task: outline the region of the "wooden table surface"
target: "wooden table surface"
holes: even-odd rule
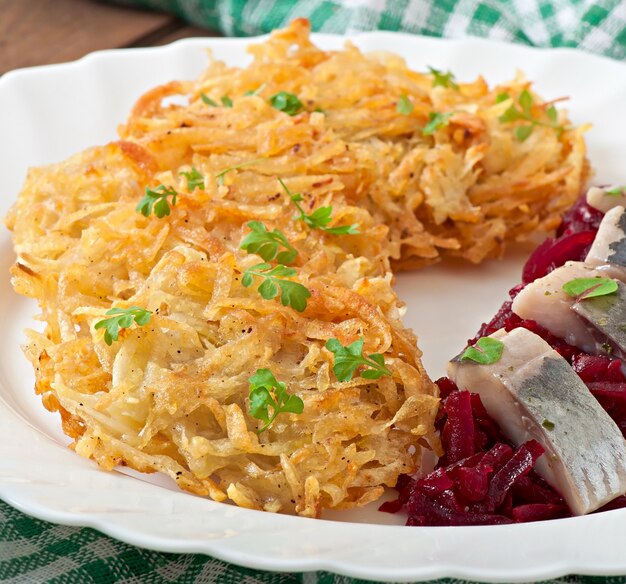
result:
[[[0,74],[16,68],[75,60],[95,50],[115,48],[154,46],[165,44],[184,37],[201,36],[218,36],[218,33],[188,25],[175,17],[167,14],[123,8],[91,0],[0,0]]]

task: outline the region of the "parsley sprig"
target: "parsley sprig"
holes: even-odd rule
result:
[[[432,87],[440,86],[446,88],[451,88],[459,92],[459,87],[455,80],[455,76],[452,72],[448,71],[444,72],[435,68],[429,66],[428,68],[430,73],[433,77]]]
[[[204,103],[213,107],[219,107],[219,104],[202,92],[200,95],[201,99]],[[220,99],[222,106],[230,108],[234,107],[233,106],[233,100],[227,95],[223,95]]]
[[[113,308],[105,313],[109,318],[101,320],[94,325],[95,330],[105,329],[104,338],[105,343],[110,346],[113,342],[118,340],[120,329],[130,328],[134,321],[139,327],[149,323],[152,312],[137,306],[132,306],[128,308]]]
[[[240,248],[245,250],[249,253],[258,254],[267,262],[271,261],[275,259],[281,264],[288,264],[293,262],[298,255],[298,251],[292,246],[285,236],[280,230],[276,229],[270,232],[263,223],[256,221],[251,221],[246,224],[252,230],[242,241]],[[285,251],[278,252],[280,246],[284,247]]]
[[[257,88],[258,89],[246,91],[243,96],[256,96],[260,94],[265,88],[267,85],[267,83],[264,83]]]
[[[200,188],[202,190],[205,188],[204,183],[205,178],[203,174],[198,171],[195,167],[192,167],[190,171],[185,172],[181,172],[180,175],[185,177],[187,182],[187,187],[189,192],[193,192],[196,188]]]
[[[359,367],[366,367],[361,371],[360,376],[367,379],[378,379],[384,375],[392,375],[392,372],[385,366],[384,355],[377,353],[371,354],[366,357],[362,354],[364,339],[361,338],[346,347],[342,346],[339,340],[335,338],[330,338],[325,345],[328,350],[334,354],[334,359],[333,370],[338,380],[342,382],[350,381]]]
[[[504,349],[504,343],[496,339],[489,337],[481,337],[475,344],[475,345],[467,347],[464,352],[460,355],[460,360],[466,361],[468,360],[473,361],[479,364],[492,364],[500,360]]]
[[[248,166],[253,165],[265,159],[262,158],[258,158],[253,160],[245,161],[240,163],[224,169],[216,174],[215,175],[218,181],[219,186],[224,184],[224,177],[229,173],[235,170]]]
[[[455,112],[439,113],[441,112],[431,112],[429,115],[429,120],[422,130],[422,134],[427,135],[432,135],[439,129],[443,127],[448,126],[449,120]]]
[[[616,281],[609,278],[595,277],[589,278],[577,278],[569,281],[562,286],[562,289],[570,296],[579,300],[590,298],[603,296],[615,293],[618,289],[618,285]]]
[[[295,94],[283,91],[281,91],[269,97],[269,102],[272,107],[289,115],[294,116],[303,111],[304,105]]]
[[[329,233],[338,235],[347,234],[359,234],[358,225],[355,224],[335,227],[327,227],[332,219],[332,206],[324,206],[317,208],[312,214],[307,214],[300,204],[304,199],[300,193],[292,193],[281,178],[278,177],[279,182],[298,210],[298,214],[296,219],[303,221],[306,225],[312,229],[319,229]]]
[[[410,99],[404,93],[398,101],[396,106],[396,110],[401,114],[407,116],[411,114],[414,110],[414,106]]]
[[[278,381],[269,369],[257,369],[256,373],[249,379],[249,395],[250,401],[249,412],[252,417],[260,420],[265,424],[257,430],[259,434],[268,429],[279,414],[286,412],[300,414],[304,411],[304,403],[299,396],[287,393],[285,383]]]
[[[285,279],[296,275],[296,270],[280,264],[276,266],[272,267],[269,263],[263,262],[246,269],[243,274],[242,279],[242,286],[249,287],[254,283],[254,277],[262,278],[262,282],[258,288],[258,292],[264,299],[269,300],[276,298],[280,292],[280,301],[283,306],[290,306],[299,312],[303,312],[306,308],[307,304],[307,300],[311,295],[310,291],[300,283]]]
[[[173,187],[169,187],[162,184],[153,189],[146,187],[145,194],[136,207],[136,211],[148,218],[153,212],[159,219],[170,215],[171,211],[170,204],[167,197],[172,197],[171,206],[176,204],[178,194]]]
[[[528,124],[517,126],[514,131],[515,136],[519,142],[525,141],[533,132],[536,126],[541,126],[554,129],[559,137],[566,128],[562,125],[558,125],[558,113],[554,105],[550,105],[545,111],[547,122],[534,117],[532,112],[533,102],[533,98],[531,94],[528,90],[524,89],[520,94],[517,101],[517,106],[514,102],[499,118],[500,123],[509,123],[517,121],[526,121]],[[496,103],[500,103],[511,98],[509,94],[505,93],[500,93],[496,98]]]

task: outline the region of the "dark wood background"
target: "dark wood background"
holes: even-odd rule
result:
[[[137,10],[108,5],[91,0],[0,0],[0,74],[16,68],[75,60],[95,50],[115,48],[153,46],[162,45],[184,37],[201,36],[217,36],[218,33],[188,25],[175,17],[167,14]]]

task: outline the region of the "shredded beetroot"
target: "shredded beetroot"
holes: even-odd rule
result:
[[[604,214],[594,208],[589,206],[586,201],[586,195],[582,194],[574,205],[565,215],[561,225],[557,231],[557,237],[588,230],[592,230],[597,231]]]
[[[475,451],[475,432],[470,393],[458,391],[450,394],[443,404],[443,410],[447,415],[447,422],[444,426],[442,434],[442,441],[445,452],[443,464],[455,463],[472,455]]]
[[[539,278],[544,276],[569,261],[582,261],[586,256],[592,244],[597,232],[592,230],[564,235],[558,239],[546,239],[541,245],[536,248],[527,261],[523,269],[522,280],[525,285]]]
[[[502,524],[567,516],[568,510],[562,499],[541,479],[532,470],[543,449],[536,441],[530,441],[515,449],[503,441],[497,425],[489,417],[478,395],[455,389],[452,381],[438,380],[438,384],[445,384],[451,391],[442,404],[442,418],[439,422],[446,454],[439,462],[437,468],[427,476],[416,480],[404,480],[398,486],[399,498],[380,507],[382,511],[395,512],[405,507],[409,515],[407,525],[479,525]],[[476,430],[482,431],[489,446],[481,451],[476,448]]]
[[[583,353],[575,357],[572,362],[572,366],[574,370],[581,378],[584,382],[626,382],[626,378],[622,371],[621,360],[604,356],[587,355]]]
[[[403,476],[398,481],[399,499],[382,504],[380,511],[395,512],[405,509],[408,513],[407,525],[432,526],[489,525],[538,521],[568,517],[571,513],[561,496],[544,480],[532,470],[543,453],[542,445],[531,440],[515,448],[509,443],[494,420],[488,414],[478,395],[460,390],[451,379],[445,377],[436,381],[443,402],[435,425],[440,432],[445,453],[432,473],[419,479]],[[620,359],[589,355],[553,335],[534,321],[521,319],[511,311],[512,301],[524,286],[567,262],[584,260],[595,236],[603,214],[587,205],[582,196],[565,217],[556,239],[548,239],[531,254],[524,267],[522,283],[509,291],[510,300],[505,302],[491,321],[483,324],[475,337],[468,341],[468,346],[500,329],[509,331],[522,326],[541,337],[566,359],[626,435],[626,379]],[[626,507],[626,495],[614,500],[599,511]]]

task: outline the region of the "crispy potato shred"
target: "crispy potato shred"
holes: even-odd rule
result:
[[[404,473],[417,471],[423,448],[439,449],[434,426],[439,394],[422,367],[416,338],[400,321],[405,307],[392,290],[392,270],[423,266],[449,254],[475,262],[501,254],[505,244],[555,227],[582,187],[588,172],[581,129],[571,129],[563,111],[558,113],[563,132],[539,124],[524,142],[515,138],[516,124],[498,121],[512,101],[495,102],[501,92],[516,96],[530,85],[521,77],[491,90],[482,79],[455,87],[433,87],[433,76],[411,71],[398,56],[363,53],[350,44],[340,51],[322,51],[310,42],[308,22],[300,20],[250,49],[254,61],[242,70],[213,60],[197,82],[173,82],[150,91],[138,100],[117,142],[87,150],[62,163],[32,170],[6,222],[13,231],[17,260],[12,270],[14,289],[39,301],[45,332],[30,331],[26,352],[36,372],[36,390],[49,410],[58,411],[76,452],[111,470],[120,464],[145,472],[162,471],[187,491],[249,508],[318,517],[324,508],[348,508],[373,502]],[[258,294],[259,279],[251,287],[242,286],[242,272],[263,260],[239,248],[252,220],[281,231],[298,251],[293,280],[311,291],[303,313]],[[261,421],[250,414],[249,377],[264,367],[304,402],[303,413],[281,413],[265,432]],[[334,356],[324,345],[332,337],[346,345],[363,338],[363,354],[381,353],[391,374],[375,380],[356,375],[340,383],[333,372]],[[118,340],[108,346],[96,325],[110,308],[139,306],[153,312],[149,324],[121,329]],[[280,176],[292,193],[301,193],[306,213],[332,204],[331,226],[358,224],[358,234],[336,235],[293,219],[296,208],[278,181]],[[145,190],[163,184],[179,193],[168,217],[144,216],[135,210]],[[269,97],[281,91],[295,94],[303,106],[295,116],[271,106]],[[422,131],[432,112],[451,113],[446,124],[427,135]],[[202,185],[192,189],[183,173],[195,168],[203,177]],[[549,106],[533,93],[536,116]],[[402,95],[413,104],[410,113],[397,107]]]

